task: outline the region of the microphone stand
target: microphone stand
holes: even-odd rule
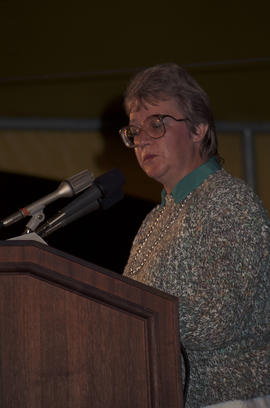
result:
[[[47,244],[39,235],[34,232],[41,222],[44,221],[45,217],[43,210],[44,209],[41,209],[37,211],[31,216],[31,218],[27,224],[23,233],[19,236],[14,237],[12,238],[7,239],[9,240],[31,240],[40,242],[47,245]]]
[[[24,231],[22,235],[27,234],[34,232],[39,225],[40,223],[44,221],[45,217],[43,210],[44,209],[41,209],[34,213],[29,221],[26,226]]]

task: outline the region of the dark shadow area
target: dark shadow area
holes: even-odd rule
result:
[[[53,233],[44,240],[53,247],[118,273],[122,273],[124,267],[127,260],[132,241],[144,217],[153,208],[154,203],[134,198],[126,195],[120,202],[106,211],[94,212]],[[52,192],[58,187],[59,183],[51,180],[47,180],[39,178],[6,173],[0,173],[0,183],[2,192],[0,206],[0,220],[6,217]],[[26,225],[30,218],[27,217],[22,220],[0,231],[0,241],[21,235]],[[46,207],[44,211],[46,220],[67,204],[71,199],[60,199]]]
[[[122,141],[119,133],[119,129],[128,124],[129,119],[124,110],[123,102],[123,98],[120,96],[111,100],[105,108],[101,118],[101,132],[105,147],[100,155],[96,159],[97,163],[101,168],[116,167],[116,161],[118,167],[124,172],[129,167],[131,158],[134,159],[134,154],[133,150],[127,149]]]

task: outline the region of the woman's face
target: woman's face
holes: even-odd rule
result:
[[[194,134],[190,132],[187,122],[178,122],[171,118],[164,118],[165,132],[164,136],[158,139],[151,138],[144,130],[143,122],[151,115],[170,115],[177,119],[183,119],[185,116],[179,107],[175,99],[168,99],[163,101],[159,101],[154,105],[147,103],[141,106],[139,110],[131,111],[130,116],[130,124],[138,127],[142,129],[136,139],[136,144],[135,153],[139,164],[148,176],[154,179],[162,184],[168,194],[180,180],[205,161],[200,156],[199,150],[201,141],[207,130],[207,125],[199,125],[198,132]]]

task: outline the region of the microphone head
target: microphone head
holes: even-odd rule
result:
[[[125,183],[125,179],[123,174],[120,169],[116,168],[115,168],[96,178],[94,182],[100,189],[105,197],[106,197],[121,189],[124,183]]]
[[[93,181],[94,181],[94,177],[93,173],[86,169],[77,174],[74,175],[65,180],[70,186],[73,192],[73,195],[77,195],[79,193],[92,185]]]
[[[104,210],[108,209],[120,201],[124,196],[124,192],[120,189],[118,189],[109,196],[109,197],[102,199],[99,200],[100,206],[101,209]]]

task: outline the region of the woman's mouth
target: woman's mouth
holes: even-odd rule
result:
[[[143,163],[145,163],[149,161],[150,161],[156,157],[158,157],[154,154],[146,154],[143,158]]]

